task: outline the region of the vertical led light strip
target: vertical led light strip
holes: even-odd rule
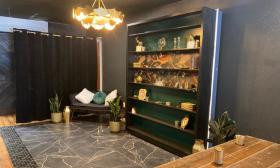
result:
[[[103,54],[102,37],[98,37],[96,38],[97,44],[97,58],[98,70],[96,70],[100,73],[98,74],[97,75],[99,79],[99,91],[103,91]]]
[[[216,9],[216,16],[215,29],[214,48],[213,59],[212,68],[211,87],[210,105],[209,108],[209,116],[208,121],[209,121],[215,118],[216,102],[217,89],[218,73],[219,63],[220,45],[221,28],[222,20],[222,14],[220,10],[218,9]],[[210,136],[209,125],[208,127],[207,137],[209,140]],[[209,148],[209,142],[207,142],[207,148]]]

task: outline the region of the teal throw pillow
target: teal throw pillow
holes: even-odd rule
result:
[[[95,102],[97,104],[104,104],[105,103],[105,99],[107,95],[103,92],[96,92],[93,98],[93,102]]]

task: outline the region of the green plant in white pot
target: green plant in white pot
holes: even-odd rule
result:
[[[111,113],[109,125],[111,130],[111,132],[118,133],[116,132],[120,132],[121,127],[120,126],[120,121],[122,113],[121,112],[122,108],[121,103],[121,97],[119,96],[113,101],[108,102],[110,106],[111,110]]]
[[[61,122],[62,120],[62,112],[60,111],[61,101],[62,99],[57,96],[59,95],[55,94],[55,96],[49,99],[50,108],[51,114],[51,118],[52,122],[57,123]]]

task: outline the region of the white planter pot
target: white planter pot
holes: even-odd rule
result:
[[[58,113],[51,113],[51,118],[52,122],[57,123],[61,122],[62,120],[62,113],[60,112]]]
[[[111,132],[116,133],[120,132],[120,122],[116,122],[110,121],[109,123],[111,131]]]

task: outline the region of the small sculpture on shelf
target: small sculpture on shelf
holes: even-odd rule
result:
[[[177,48],[180,49],[181,47],[181,38],[179,37],[177,37]]]
[[[136,112],[136,108],[134,107],[132,107],[131,113],[134,114],[138,113]]]
[[[190,49],[195,48],[195,44],[194,35],[190,35],[189,38],[188,40],[187,38],[187,48]]]
[[[174,38],[173,43],[173,49],[177,49],[177,38]]]
[[[136,44],[137,42],[136,50],[137,52],[141,52],[145,51],[145,47],[143,46],[143,42],[139,40],[139,37],[136,37]]]
[[[165,50],[166,44],[167,46],[167,41],[165,37],[163,37],[159,39],[158,44],[158,48],[161,52],[164,48]]]
[[[179,120],[175,120],[174,124],[176,128],[179,128],[180,126],[180,121]]]
[[[195,44],[195,48],[199,48],[200,46],[200,37],[201,36],[198,35],[194,36]]]
[[[136,72],[134,78],[134,82],[137,83],[142,83],[143,79],[142,77],[143,71],[139,71],[141,72]]]
[[[187,126],[189,122],[189,116],[185,116],[182,120],[181,122],[181,126],[179,126],[183,129],[185,129]]]

